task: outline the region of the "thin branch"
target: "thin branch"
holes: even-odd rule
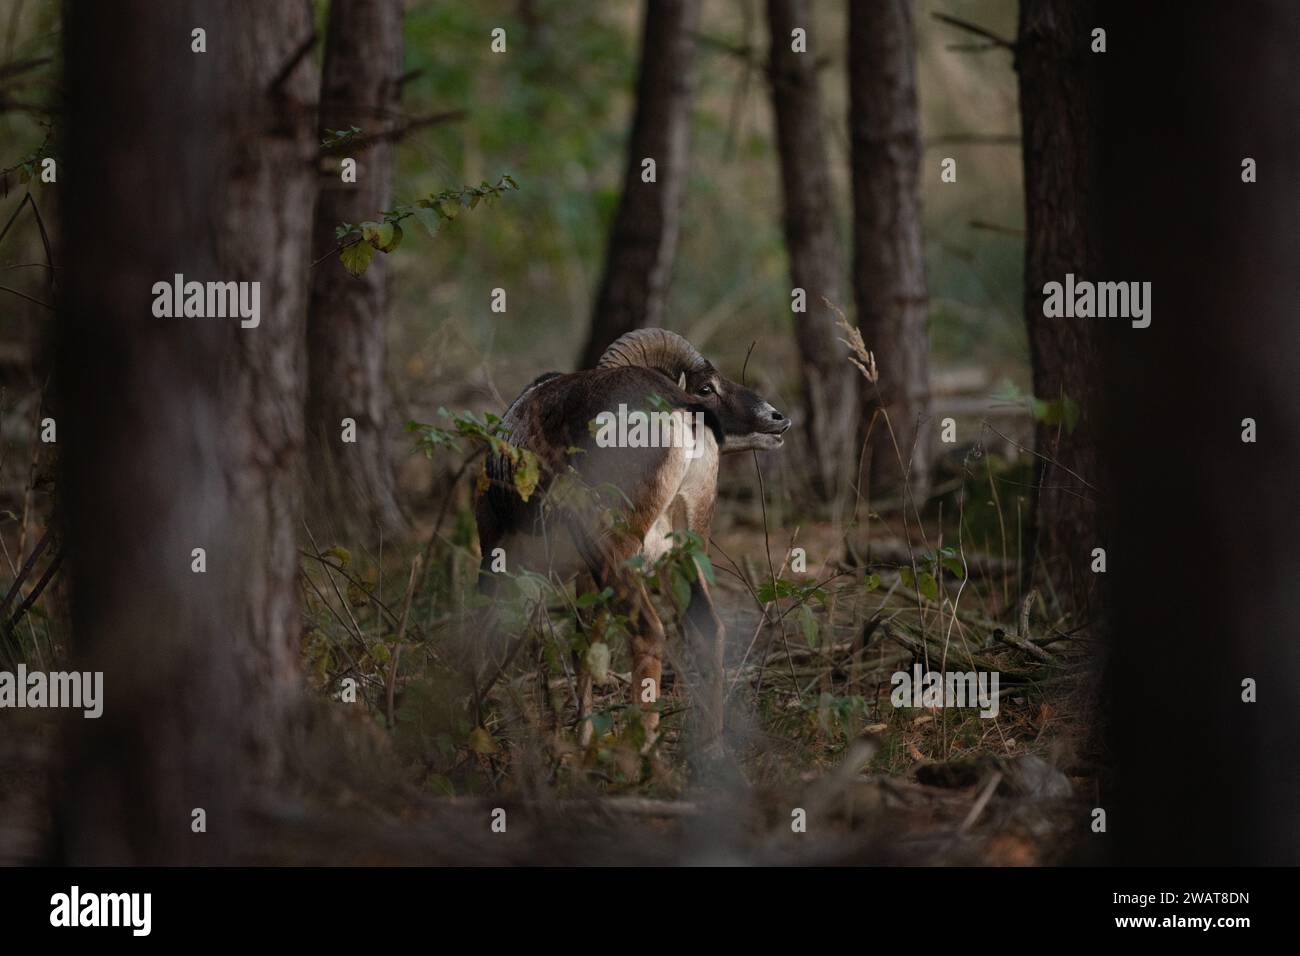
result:
[[[55,556],[34,588],[18,607],[7,623],[7,630],[10,635],[24,615],[34,604],[58,570],[62,562],[63,552],[59,551]]]
[[[1019,134],[989,134],[967,133],[942,134],[927,138],[923,142],[924,149],[935,146],[953,144],[990,145],[1018,145],[1022,142]]]
[[[469,111],[464,109],[454,109],[413,118],[402,124],[384,133],[378,134],[371,139],[376,140],[395,141],[416,130],[451,122],[458,122],[469,117]]]
[[[397,78],[396,83],[399,89],[404,87],[408,83],[422,76],[426,71],[423,67],[411,69],[407,71]]]
[[[422,129],[447,123],[460,121],[469,117],[469,111],[464,109],[454,109],[412,118],[385,131],[370,135],[360,134],[322,146],[319,152],[324,156],[343,152],[345,147],[348,154],[361,153],[381,142],[394,142],[399,141],[410,133]]]
[[[1078,481],[1090,491],[1099,492],[1099,489],[1076,472],[1049,456],[1038,452],[1025,446],[1009,436],[1004,434],[994,427],[986,420],[982,420],[981,424],[1000,437],[1020,450],[1031,454],[1045,462],[1056,466]],[[1059,487],[1055,490],[1068,490],[1063,487]]]
[[[291,56],[280,69],[268,87],[268,95],[275,96],[280,93],[280,89],[295,69],[307,55],[315,44],[317,36],[314,28],[294,51]]]
[[[397,634],[394,643],[390,669],[386,689],[386,710],[389,730],[394,727],[394,708],[395,688],[401,649],[408,623],[413,596],[422,558],[417,554],[412,561],[408,584]]]
[[[0,291],[10,293],[51,311],[57,311],[55,306],[33,297],[15,289],[0,284]]]
[[[1026,234],[1024,228],[1019,228],[1004,226],[979,220],[971,220],[968,224],[970,228],[983,230],[1020,237],[1024,237]]]
[[[1014,52],[1017,48],[1015,43],[978,25],[942,12],[932,12],[932,16],[938,20],[981,37],[998,46]]]
[[[365,240],[361,237],[357,237],[344,244],[336,246],[328,252],[323,255],[312,262],[310,268],[314,268],[322,262],[340,253],[345,249]]]
[[[0,81],[52,62],[51,56],[7,63],[0,68]]]
[[[15,596],[23,583],[29,575],[34,565],[50,540],[50,533],[48,529],[40,539],[15,579],[10,589],[0,604],[0,617],[6,614]]]
[[[761,57],[761,53],[753,46],[746,44],[738,44],[695,31],[689,34],[692,39],[702,45],[728,54],[744,61],[754,67],[762,69],[766,66]]]

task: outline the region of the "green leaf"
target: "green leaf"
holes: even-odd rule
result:
[[[435,793],[445,796],[455,796],[455,790],[454,786],[448,778],[439,774],[433,774],[428,777],[425,783],[426,787]]]
[[[869,593],[878,589],[881,584],[881,579],[878,573],[873,573],[867,577],[864,583],[866,593]]]
[[[816,648],[818,644],[819,628],[815,617],[809,604],[800,605],[799,623],[802,634],[810,647]]]
[[[346,548],[336,545],[322,553],[321,557],[328,558],[333,558],[341,568],[347,568],[351,559],[350,553]]]
[[[1034,397],[1029,403],[1032,417],[1048,426],[1064,425],[1067,431],[1072,433],[1080,418],[1080,406],[1066,395],[1061,398],[1049,401]]]
[[[441,225],[441,220],[433,210],[427,207],[418,205],[412,208],[412,213],[431,238],[436,238]]]
[[[965,579],[965,569],[961,561],[955,557],[944,557],[941,562],[943,567],[956,577],[960,579]]]
[[[679,568],[674,567],[671,574],[671,587],[674,600],[678,607],[683,610],[689,607],[691,590],[690,583]]]
[[[697,553],[694,556],[695,561],[707,582],[712,585],[716,583],[713,566],[709,557],[705,554]]]
[[[489,732],[484,727],[476,727],[469,733],[468,744],[469,748],[472,752],[480,754],[492,754],[498,752],[499,748]]]
[[[403,237],[403,232],[399,224],[395,223],[384,223],[388,228],[388,241],[381,245],[380,250],[386,253],[391,253],[399,246]]]
[[[367,242],[361,241],[345,247],[340,251],[340,260],[345,269],[354,276],[360,276],[365,272],[374,254],[374,247]]]
[[[759,585],[757,592],[758,598],[766,604],[782,598],[788,597],[795,593],[798,589],[795,583],[779,577],[774,583],[770,580]]]
[[[395,227],[393,223],[385,221],[380,223],[366,222],[361,224],[362,236],[378,250],[387,251],[393,243]]]
[[[611,731],[613,727],[614,719],[613,714],[609,712],[592,713],[588,718],[590,721],[594,731],[593,738],[596,739],[603,737]]]
[[[614,593],[612,588],[608,587],[599,592],[587,592],[580,596],[575,602],[575,607],[582,608],[590,607],[596,604],[606,602]]]
[[[899,573],[901,583],[906,587],[915,589],[915,577],[911,567],[905,567],[900,569]]]
[[[526,449],[521,449],[514,473],[513,480],[515,487],[523,501],[527,502],[536,488],[540,478],[540,471],[538,459],[534,453]]]
[[[927,571],[922,573],[920,577],[919,590],[921,594],[931,601],[938,601],[938,585],[935,576],[931,573]]]

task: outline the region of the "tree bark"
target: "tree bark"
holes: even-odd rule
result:
[[[676,249],[680,212],[688,174],[690,121],[693,90],[694,34],[699,16],[698,0],[647,0],[635,110],[628,147],[623,191],[608,246],[605,265],[586,342],[579,359],[579,368],[593,368],[606,347],[625,332],[661,323],[664,297]],[[655,159],[655,182],[644,182],[642,161]]]
[[[906,474],[914,501],[923,502],[930,481],[928,299],[924,272],[918,180],[922,154],[915,77],[915,47],[912,6],[907,0],[849,3],[849,86],[854,224],[853,269],[858,321],[866,346],[873,351],[879,368],[879,386],[864,389],[862,434],[879,408],[887,411],[895,439],[880,419],[871,431],[868,473],[858,477],[873,487],[898,488]]]
[[[858,417],[858,372],[847,360],[833,312],[824,299],[841,306],[841,257],[839,249],[830,170],[823,129],[815,56],[811,46],[804,53],[792,50],[791,31],[801,26],[811,38],[812,18],[807,0],[768,0],[767,10],[771,42],[770,71],[783,192],[783,222],[793,287],[804,290],[806,312],[795,314],[794,328],[800,359],[802,401],[806,418],[804,426],[815,493],[835,500],[856,458],[853,447]]]
[[[312,218],[317,188],[316,102],[319,82],[304,47],[314,32],[309,5],[296,3],[266,5],[250,0],[229,5],[234,29],[229,57],[239,99],[231,163],[225,175],[226,201],[216,231],[217,263],[223,277],[262,282],[261,326],[238,331],[236,350],[226,368],[232,394],[227,411],[232,452],[225,469],[228,486],[253,530],[244,544],[243,639],[238,649],[247,693],[245,732],[263,774],[273,780],[282,768],[281,738],[301,688],[298,661],[300,634],[297,545],[301,531],[306,358],[305,333]]]
[[[300,59],[272,95],[272,81],[312,31],[304,4],[127,3],[90,5],[65,20],[65,79],[68,107],[64,305],[59,322],[58,375],[63,510],[72,598],[73,653],[79,669],[104,672],[103,717],[71,720],[59,809],[63,857],[80,864],[190,863],[228,860],[233,847],[233,813],[243,785],[278,769],[283,718],[297,691],[296,510],[302,398],[302,344],[309,216],[312,203],[310,60]],[[156,316],[153,286],[180,273],[190,282],[261,280],[261,321],[257,328],[240,328],[240,318]],[[191,29],[206,29],[207,53],[191,52]],[[196,808],[206,813],[206,834],[192,831]],[[198,547],[205,567],[195,571]]]
[[[1090,3],[1067,0],[1021,0],[1017,58],[1021,108],[1026,218],[1025,301],[1034,396],[1065,410],[1067,401],[1078,408],[1078,424],[1036,422],[1037,475],[1024,574],[1027,584],[1042,569],[1059,601],[1086,612],[1095,576],[1090,572],[1091,551],[1100,544],[1100,500],[1095,488],[1100,472],[1097,392],[1101,382],[1101,320],[1044,317],[1044,283],[1064,282],[1067,272],[1082,280],[1097,281],[1096,213],[1096,113],[1088,35],[1095,21]]]
[[[1290,80],[1300,56],[1300,7],[1288,0],[1254,3],[1247,18],[1233,5],[1207,3],[1107,4],[1095,23],[1108,29],[1111,49],[1097,55],[1101,69],[1100,242],[1106,279],[1151,282],[1151,326],[1138,330],[1122,319],[1091,319],[1107,329],[1105,462],[1110,480],[1109,583],[1114,609],[1106,714],[1114,781],[1100,795],[1112,835],[1093,838],[1115,845],[1111,863],[1143,865],[1294,865],[1300,861],[1300,780],[1294,756],[1300,749],[1300,593],[1297,589],[1300,512],[1294,505],[1300,422],[1295,390],[1300,374],[1300,340],[1295,331],[1296,302],[1300,301],[1300,188],[1294,173],[1300,156],[1300,86]],[[1257,182],[1243,182],[1243,160],[1255,161]],[[1243,701],[1243,680],[1257,683],[1256,703]],[[1256,422],[1255,442],[1242,441],[1246,417]]]
[[[386,385],[388,285],[387,256],[379,255],[360,278],[351,276],[334,258],[321,263],[313,269],[308,324],[308,451],[314,491],[310,498],[312,517],[337,534],[391,532],[403,526],[386,439],[389,399]],[[333,168],[322,183],[315,214],[313,262],[336,246],[335,226],[375,219],[392,204],[395,143],[387,135],[399,122],[402,47],[402,0],[335,0],[330,4],[321,89],[320,131],[359,127],[369,143],[362,152],[342,152],[357,161],[356,183],[345,183]],[[343,419],[355,421],[355,443],[342,441]]]

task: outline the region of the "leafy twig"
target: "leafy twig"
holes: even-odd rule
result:
[[[340,245],[314,262],[313,266],[337,253],[345,269],[356,277],[365,272],[376,250],[389,254],[397,248],[403,239],[402,221],[415,217],[431,237],[435,236],[443,223],[455,220],[462,209],[473,209],[482,201],[492,202],[505,192],[518,189],[517,182],[508,174],[502,176],[495,185],[484,181],[478,185],[433,194],[408,204],[399,204],[392,209],[384,211],[380,220],[363,222],[359,224],[343,223],[336,227],[335,234]]]

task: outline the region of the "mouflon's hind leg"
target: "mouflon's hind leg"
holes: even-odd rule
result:
[[[637,620],[632,632],[631,647],[633,662],[631,689],[633,709],[639,708],[644,737],[643,749],[648,749],[655,741],[660,719],[659,699],[662,688],[662,663],[666,644],[664,627],[648,596],[643,581],[629,582],[636,593]]]
[[[700,686],[695,696],[698,719],[696,725],[704,751],[717,751],[722,748],[725,719],[725,627],[717,613],[707,580],[696,561],[696,574],[690,590],[690,602],[684,617],[683,628],[689,643],[688,651],[694,667],[699,673]]]
[[[573,521],[569,527],[579,553],[587,564],[599,588],[610,587],[614,592],[610,609],[626,615],[629,625],[633,663],[631,690],[633,709],[639,709],[647,748],[655,738],[659,722],[659,700],[665,639],[664,627],[650,600],[640,576],[626,565],[626,561],[639,550],[640,541],[628,535],[589,533],[582,522]],[[589,667],[584,666],[580,690],[580,716],[584,719],[578,740],[585,747],[592,738],[591,711],[591,675]]]

